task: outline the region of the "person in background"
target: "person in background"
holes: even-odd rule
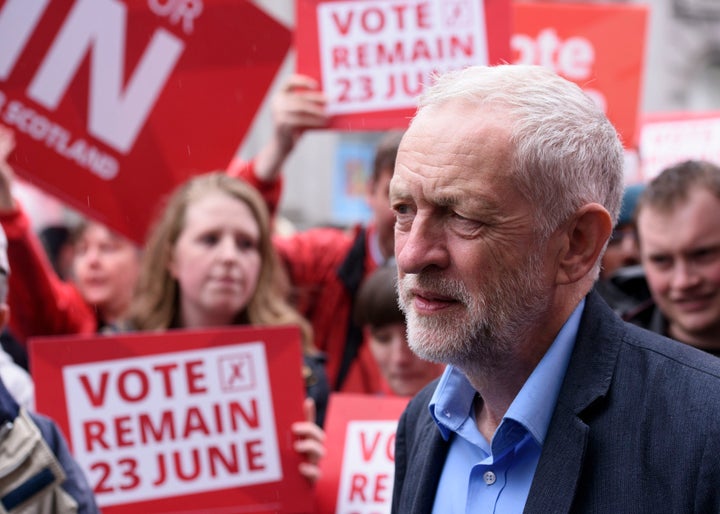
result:
[[[15,362],[12,356],[4,350],[0,350],[0,377],[3,381],[7,390],[11,394],[18,404],[28,410],[34,410],[34,403],[35,389],[33,381],[27,370]],[[10,317],[10,311],[7,301],[10,268],[7,256],[7,241],[4,231],[0,225],[0,330],[5,329]]]
[[[287,270],[299,310],[312,323],[318,348],[327,355],[327,373],[333,391],[372,393],[380,387],[381,377],[364,340],[362,328],[355,323],[352,315],[357,292],[362,280],[392,257],[394,215],[388,203],[388,186],[393,173],[401,131],[390,131],[377,146],[371,178],[368,183],[366,197],[373,219],[365,226],[355,226],[349,231],[337,228],[319,228],[298,232],[288,237],[275,237],[274,243]],[[308,129],[325,127],[329,121],[325,111],[326,100],[314,79],[301,75],[292,75],[273,100],[274,130],[269,141],[251,162],[233,161],[227,170],[229,174],[242,178],[260,190],[272,213],[276,212],[282,188],[282,165],[303,132]]]
[[[627,185],[623,194],[621,208],[617,222],[614,228],[601,262],[600,279],[610,279],[620,269],[641,264],[640,260],[634,214],[638,199],[645,187],[642,183]]]
[[[311,326],[287,301],[287,283],[272,245],[269,213],[259,193],[251,186],[222,172],[197,175],[175,188],[152,226],[147,239],[137,289],[130,308],[129,329],[137,330],[195,329],[239,325],[297,325],[301,329],[304,359],[303,374],[309,399],[305,406],[308,422],[298,422],[294,428],[298,437],[295,449],[308,456],[300,472],[314,481],[320,472],[317,464],[324,451],[322,444],[324,434],[321,429],[329,391],[322,360],[313,344]]]
[[[615,228],[614,228],[601,262],[600,276],[595,286],[596,290],[615,311],[621,314],[648,300],[650,295],[640,260],[640,255],[637,240],[637,232],[634,215],[638,199],[645,187],[643,183],[627,185],[623,194],[621,208]]]
[[[73,273],[74,248],[72,239],[73,231],[69,225],[59,223],[55,223],[44,226],[38,233],[39,238],[54,270],[58,277],[65,281],[71,280]]]
[[[392,512],[420,514],[433,512],[582,513],[720,512],[720,423],[720,361],[698,350],[622,321],[592,288],[600,273],[602,255],[620,209],[624,179],[622,143],[603,111],[576,85],[543,66],[473,66],[439,76],[420,97],[417,111],[400,145],[389,197],[396,214],[395,245],[400,303],[407,318],[409,346],[422,358],[448,364],[442,376],[411,399],[397,426]]]
[[[6,233],[9,242],[8,255],[13,272],[10,278],[10,290],[8,301],[12,311],[10,326],[12,333],[22,345],[32,336],[87,334],[100,332],[122,321],[128,308],[139,269],[140,252],[133,243],[99,223],[92,221],[82,222],[75,231],[74,239],[73,280],[65,283],[55,272],[25,212],[12,196],[13,171],[7,160],[14,145],[12,134],[7,128],[0,127],[0,222]]]
[[[0,377],[0,431],[2,435],[0,442],[0,500],[4,512],[11,514],[29,513],[48,514],[100,514],[94,495],[82,470],[72,456],[64,436],[53,419],[30,411],[18,405]]]
[[[71,455],[64,437],[52,419],[34,412],[34,384],[27,372],[12,362],[4,352],[0,352],[0,501],[2,512],[14,513],[93,514],[99,512],[92,492],[82,471]],[[5,300],[8,290],[8,277],[11,273],[6,252],[7,244],[4,232],[0,226],[0,328],[8,322],[9,310]]]
[[[691,160],[679,163],[664,170],[649,183],[639,200],[636,215],[641,261],[652,297],[648,301],[625,313],[624,317],[629,321],[715,355],[720,355],[720,166],[707,161]]]
[[[365,279],[358,292],[354,310],[355,321],[366,332],[365,338],[369,345],[370,352],[383,377],[378,394],[389,394],[399,396],[413,396],[434,379],[441,376],[444,365],[421,359],[410,350],[407,341],[405,318],[398,304],[396,285],[397,269],[392,261],[378,269]]]

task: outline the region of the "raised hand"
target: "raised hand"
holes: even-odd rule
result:
[[[319,89],[319,85],[316,80],[308,76],[293,73],[272,99],[271,105],[273,124],[273,131],[269,140],[255,158],[255,172],[258,178],[267,181],[274,180],[281,171],[283,163],[294,147],[301,135],[308,129],[325,127],[329,119],[325,111],[326,99],[324,95]]]

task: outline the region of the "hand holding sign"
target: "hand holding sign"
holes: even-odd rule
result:
[[[299,469],[300,473],[308,479],[311,483],[315,483],[320,476],[319,462],[325,453],[325,434],[321,427],[314,422],[316,418],[315,405],[313,398],[306,398],[303,405],[304,413],[306,418],[305,421],[293,423],[291,427],[293,434],[298,438],[294,444],[294,448],[299,454],[304,455],[306,460],[300,463]]]
[[[273,122],[273,131],[270,139],[263,147],[254,159],[254,175],[266,183],[275,180],[281,172],[283,163],[293,149],[301,135],[308,129],[326,127],[329,119],[325,111],[326,105],[326,97],[319,89],[319,84],[312,78],[306,75],[292,74],[272,99],[271,107]]]

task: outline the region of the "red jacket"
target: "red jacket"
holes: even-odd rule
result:
[[[22,209],[18,207],[16,211],[0,214],[0,220],[8,240],[8,257],[10,268],[8,303],[10,307],[10,328],[16,338],[24,344],[29,337],[46,335],[89,334],[95,333],[97,329],[97,320],[93,309],[84,300],[75,286],[69,282],[63,282],[55,273],[40,242],[32,228],[28,218]]]
[[[326,369],[331,386],[334,390],[375,394],[387,389],[360,330],[360,346],[341,386],[337,387],[350,326],[354,293],[341,278],[340,268],[344,265],[355,277],[356,286],[378,267],[367,244],[374,231],[372,226],[366,230],[358,227],[350,231],[334,228],[317,228],[286,236],[275,236],[274,241],[275,247],[287,267],[297,298],[297,307],[313,325],[316,346],[327,355]],[[282,181],[262,182],[255,175],[252,164],[234,160],[228,169],[229,174],[242,178],[253,185],[261,192],[273,214],[276,212],[282,189]],[[358,237],[365,232],[364,244],[356,245],[354,254],[352,251]]]

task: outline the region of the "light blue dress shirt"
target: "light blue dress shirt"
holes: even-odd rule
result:
[[[429,405],[430,412],[445,439],[451,440],[449,452],[443,468],[433,508],[434,514],[522,513],[540,455],[550,421],[573,348],[585,300],[582,300],[565,323],[555,340],[514,399],[489,444],[477,429],[473,409],[476,392],[464,375],[452,366],[447,367],[440,380]]]

